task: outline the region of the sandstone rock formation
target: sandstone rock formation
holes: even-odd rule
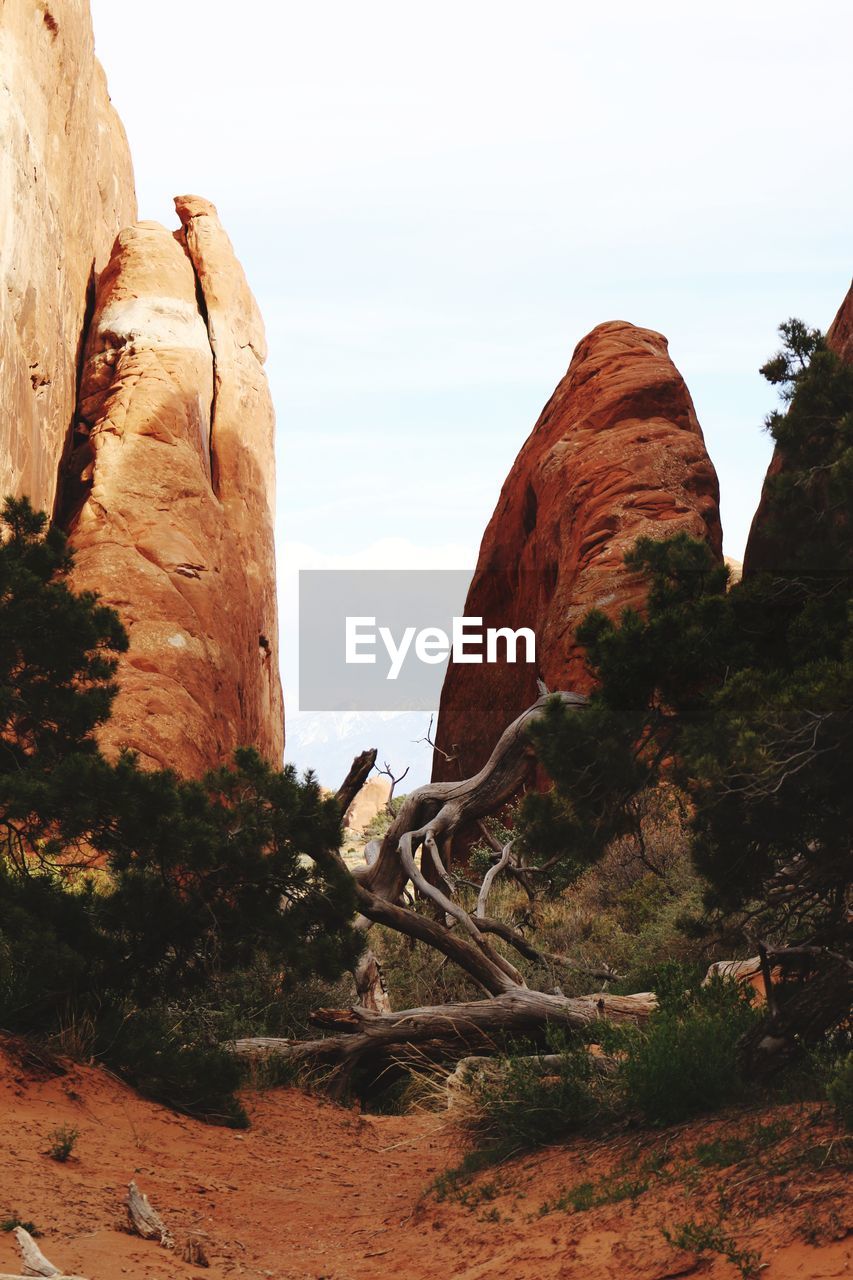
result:
[[[483,539],[465,610],[466,616],[483,617],[484,626],[532,627],[536,632],[538,674],[550,689],[589,690],[592,681],[574,636],[578,623],[593,605],[615,616],[626,605],[642,606],[645,583],[625,570],[623,556],[641,534],[661,538],[683,531],[707,539],[715,554],[721,555],[718,483],[689,394],[660,334],[619,321],[598,325],[576,348],[570,366],[513,465]],[[433,773],[434,780],[467,777],[482,766],[505,726],[536,698],[536,672],[528,665],[451,665],[442,690]]]
[[[769,495],[774,479],[785,471],[786,461],[783,451],[777,446],[774,451],[765,479],[759,504],[753,518],[744,557],[743,571],[745,575],[766,570],[784,571],[786,563],[795,563],[807,537],[807,532],[795,526],[782,531],[772,528]],[[853,363],[853,287],[852,285],[826,335],[828,345],[843,360]]]
[[[40,508],[52,510],[60,461],[72,422],[85,315],[95,276],[106,263],[117,232],[137,217],[131,162],[123,128],[110,103],[103,71],[96,60],[88,0],[64,0],[58,4],[21,0],[4,0],[0,25],[0,397],[4,415],[0,428],[0,494],[25,493]]]
[[[147,762],[194,775],[229,759],[236,745],[254,745],[276,765],[283,754],[283,715],[278,666],[273,529],[274,494],[273,411],[263,365],[267,350],[259,310],[212,204],[192,196],[176,200],[181,226],[174,234],[153,223],[138,223],[130,158],[122,126],[110,103],[103,72],[95,58],[89,0],[3,0],[0,46],[0,389],[5,414],[0,426],[0,494],[25,495],[67,527],[76,556],[75,585],[94,590],[120,613],[132,639],[119,673],[121,691],[101,739],[109,754],[129,745]]]
[[[229,757],[236,746],[250,743],[277,764],[283,754],[283,722],[279,679],[273,536],[273,411],[262,363],[265,353],[263,326],[254,300],[213,206],[192,196],[175,200],[183,225],[175,235],[155,223],[140,223],[122,231],[100,281],[84,357],[74,449],[65,486],[66,516],[76,559],[75,586],[95,590],[120,613],[130,633],[130,648],[119,668],[120,693],[101,739],[109,753],[128,745],[149,762],[194,775]]]
[[[391,791],[391,782],[385,777],[372,777],[366,782],[348,807],[344,816],[344,827],[357,833],[362,833],[374,818],[386,807]]]
[[[842,359],[848,363],[853,363],[853,283],[850,288],[842,304],[827,333],[827,341],[830,347]]]
[[[725,555],[724,560],[725,564],[729,571],[728,586],[730,588],[735,585],[741,580],[743,573],[743,563],[735,558]]]

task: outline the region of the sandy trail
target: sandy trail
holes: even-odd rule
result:
[[[65,1076],[36,1078],[30,1070],[8,1060],[0,1082],[0,1215],[34,1222],[42,1233],[39,1246],[57,1266],[98,1279],[120,1275],[140,1280],[187,1275],[269,1277],[305,1280],[377,1276],[388,1251],[408,1256],[411,1276],[430,1275],[422,1244],[407,1248],[407,1228],[421,1193],[453,1157],[433,1118],[363,1117],[290,1089],[254,1095],[247,1100],[253,1126],[245,1132],[206,1126],[142,1100],[104,1071],[73,1066]],[[203,1272],[124,1232],[123,1196],[132,1177],[162,1213],[179,1243],[192,1233],[201,1235],[212,1266]],[[69,1125],[79,1132],[72,1159],[62,1165],[46,1156],[52,1130]],[[0,1270],[17,1271],[17,1252],[11,1235],[0,1235]]]
[[[39,1075],[10,1057],[0,1064],[0,1219],[15,1214],[38,1225],[43,1252],[57,1265],[95,1280],[164,1280],[274,1277],[278,1280],[368,1280],[386,1276],[406,1280],[562,1280],[661,1279],[692,1274],[737,1278],[738,1268],[718,1255],[701,1258],[670,1247],[659,1227],[705,1209],[706,1190],[662,1183],[640,1198],[580,1213],[541,1211],[562,1190],[615,1164],[625,1153],[586,1141],[541,1153],[477,1178],[467,1203],[423,1197],[432,1183],[460,1154],[439,1116],[363,1117],[290,1089],[249,1096],[252,1129],[241,1132],[206,1126],[144,1101],[103,1071],[73,1065],[64,1076]],[[767,1280],[829,1280],[853,1271],[853,1209],[848,1187],[829,1169],[818,1177],[801,1212],[828,1223],[814,1247],[802,1242],[789,1206],[750,1223],[749,1240],[761,1246]],[[132,1177],[168,1221],[179,1246],[192,1233],[202,1238],[211,1266],[205,1270],[126,1233],[122,1198]],[[65,1124],[80,1131],[72,1159],[60,1165],[46,1155],[52,1130]],[[13,1236],[0,1233],[0,1271],[19,1269]]]

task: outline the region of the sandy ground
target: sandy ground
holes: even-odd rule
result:
[[[766,1280],[821,1280],[853,1274],[851,1186],[835,1158],[843,1139],[820,1108],[788,1108],[790,1167],[773,1173],[758,1167],[707,1170],[683,1179],[695,1142],[734,1132],[762,1119],[755,1113],[654,1135],[577,1140],[478,1175],[470,1185],[439,1200],[430,1185],[460,1154],[443,1116],[365,1117],[288,1089],[248,1097],[253,1127],[244,1133],[206,1126],[147,1103],[102,1070],[71,1065],[65,1075],[53,1075],[0,1050],[0,1219],[15,1215],[37,1225],[44,1254],[66,1271],[98,1280],[160,1280],[274,1276],[278,1280],[363,1280],[385,1276],[401,1280],[563,1280],[665,1280],[679,1276],[738,1277],[743,1271],[718,1253],[698,1254],[669,1245],[660,1228],[692,1218],[716,1221],[721,1188],[726,1188],[726,1227],[739,1246],[759,1250]],[[191,1234],[200,1238],[211,1265],[206,1269],[127,1233],[123,1201],[131,1177],[162,1212],[180,1247]],[[670,1162],[638,1197],[581,1212],[549,1206],[573,1185],[663,1160]],[[46,1155],[52,1131],[65,1124],[80,1131],[71,1160],[61,1165]],[[0,1234],[0,1271],[20,1270],[11,1234]]]

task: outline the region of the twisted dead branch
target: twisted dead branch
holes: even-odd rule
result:
[[[530,724],[541,717],[549,698],[556,698],[579,710],[586,706],[586,698],[570,691],[542,696],[511,723],[503,733],[484,767],[470,778],[458,781],[429,783],[413,791],[405,798],[398,814],[385,835],[377,858],[371,866],[356,870],[357,877],[374,895],[397,902],[409,878],[400,858],[400,841],[409,834],[411,854],[416,854],[429,832],[447,862],[455,834],[497,811],[518,793],[531,775],[535,764],[535,754],[527,733]]]
[[[543,1042],[550,1026],[581,1029],[597,1017],[640,1022],[656,1005],[652,994],[618,997],[597,993],[572,999],[530,989],[519,970],[490,944],[489,935],[498,936],[524,956],[546,966],[562,965],[606,981],[616,976],[606,967],[589,970],[578,962],[536,949],[515,929],[485,915],[489,891],[497,874],[511,863],[511,841],[480,890],[477,909],[473,915],[457,900],[454,881],[446,869],[456,834],[498,810],[520,791],[536,763],[527,730],[544,712],[549,698],[556,698],[581,713],[587,700],[579,694],[565,692],[543,695],[505,730],[486,764],[474,777],[456,782],[429,783],[407,796],[371,862],[349,871],[355,879],[359,926],[365,930],[378,923],[428,945],[458,965],[485,992],[486,999],[391,1013],[376,957],[367,950],[356,975],[362,1006],[346,1011],[321,1011],[314,1020],[339,1034],[302,1042],[264,1038],[239,1040],[235,1051],[244,1056],[284,1055],[294,1063],[334,1066],[340,1088],[358,1066],[375,1075],[408,1058],[450,1058],[491,1050],[503,1039],[523,1037]],[[404,905],[404,893],[409,883],[432,913]]]
[[[335,798],[342,814],[346,812],[355,797],[361,789],[375,765],[378,751],[374,748],[363,752],[354,759],[346,777],[336,793]]]

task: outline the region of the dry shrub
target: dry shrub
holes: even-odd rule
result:
[[[703,882],[692,865],[687,817],[681,797],[670,787],[644,793],[633,802],[634,832],[613,842],[597,863],[561,893],[549,894],[545,885],[533,904],[518,883],[501,876],[495,883],[489,901],[489,913],[520,930],[537,949],[572,959],[589,968],[611,967],[621,978],[615,989],[629,991],[648,989],[660,964],[672,960],[699,966],[713,958],[690,930],[689,923],[702,915]],[[393,1007],[399,1009],[475,998],[482,994],[472,981],[436,951],[382,928],[371,931],[371,944],[382,962]],[[571,996],[597,990],[602,983],[587,973],[560,964],[531,962],[493,935],[488,941],[514,963],[530,986]],[[474,910],[476,896],[472,888],[460,884],[459,898],[469,910]]]

